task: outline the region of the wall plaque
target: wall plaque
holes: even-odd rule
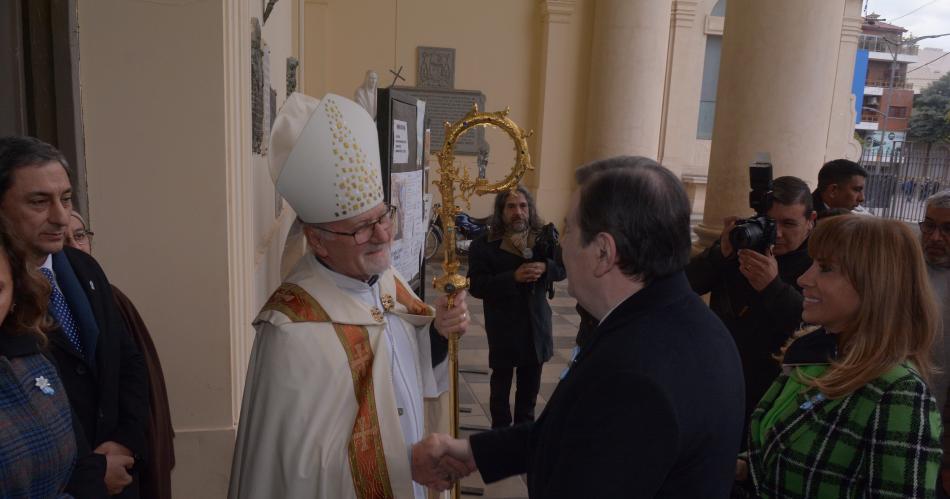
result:
[[[286,95],[289,96],[297,90],[297,86],[298,74],[297,70],[299,66],[299,60],[294,57],[288,57],[286,62],[287,64],[286,73],[287,71],[286,80]]]
[[[454,89],[455,54],[455,49],[451,48],[425,47],[417,47],[418,60],[417,73],[417,87],[427,88]]]
[[[263,64],[264,52],[262,47],[261,26],[258,18],[252,18],[251,51],[251,113],[252,151],[259,154],[262,152],[263,134],[264,100],[264,79]]]
[[[485,96],[481,91],[473,90],[446,90],[411,87],[394,87],[398,90],[418,99],[426,102],[426,112],[431,132],[430,152],[435,153],[442,149],[445,131],[444,126],[445,122],[454,122],[465,116],[472,108],[472,103],[477,103],[480,110],[485,110]],[[480,127],[475,130],[469,131],[460,137],[455,148],[455,155],[476,155],[484,141],[484,128]]]

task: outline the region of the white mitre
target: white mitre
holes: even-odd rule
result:
[[[284,103],[274,122],[270,140],[269,170],[277,190],[288,202],[304,223],[323,223],[350,218],[368,211],[384,200],[377,131],[374,121],[361,106],[341,96],[329,94],[318,100],[300,93],[293,93]]]

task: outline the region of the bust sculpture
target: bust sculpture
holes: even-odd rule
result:
[[[354,101],[364,108],[373,119],[376,120],[376,107],[377,109],[376,95],[378,76],[376,72],[372,70],[367,70],[363,84],[355,90]]]

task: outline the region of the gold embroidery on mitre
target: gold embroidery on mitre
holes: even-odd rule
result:
[[[337,171],[333,185],[337,192],[335,196],[335,216],[346,216],[371,205],[373,200],[381,201],[384,197],[380,177],[373,172],[365,154],[355,136],[346,123],[341,112],[335,102],[329,99],[326,103],[327,114],[337,133],[333,133],[333,152],[340,162],[335,164]],[[364,195],[368,193],[374,197],[368,199]]]

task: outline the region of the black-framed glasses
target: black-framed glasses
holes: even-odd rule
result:
[[[929,220],[925,220],[918,223],[921,232],[925,235],[931,235],[935,230],[939,230],[941,236],[950,237],[950,223],[938,224]]]
[[[72,237],[77,243],[84,244],[91,241],[94,235],[93,231],[82,229],[80,229],[73,232]]]
[[[386,230],[391,229],[397,209],[396,206],[389,205],[386,212],[376,219],[368,222],[351,232],[336,231],[319,226],[311,224],[313,228],[336,235],[347,236],[353,237],[356,245],[361,245],[367,242],[371,239],[376,226],[377,225]]]

